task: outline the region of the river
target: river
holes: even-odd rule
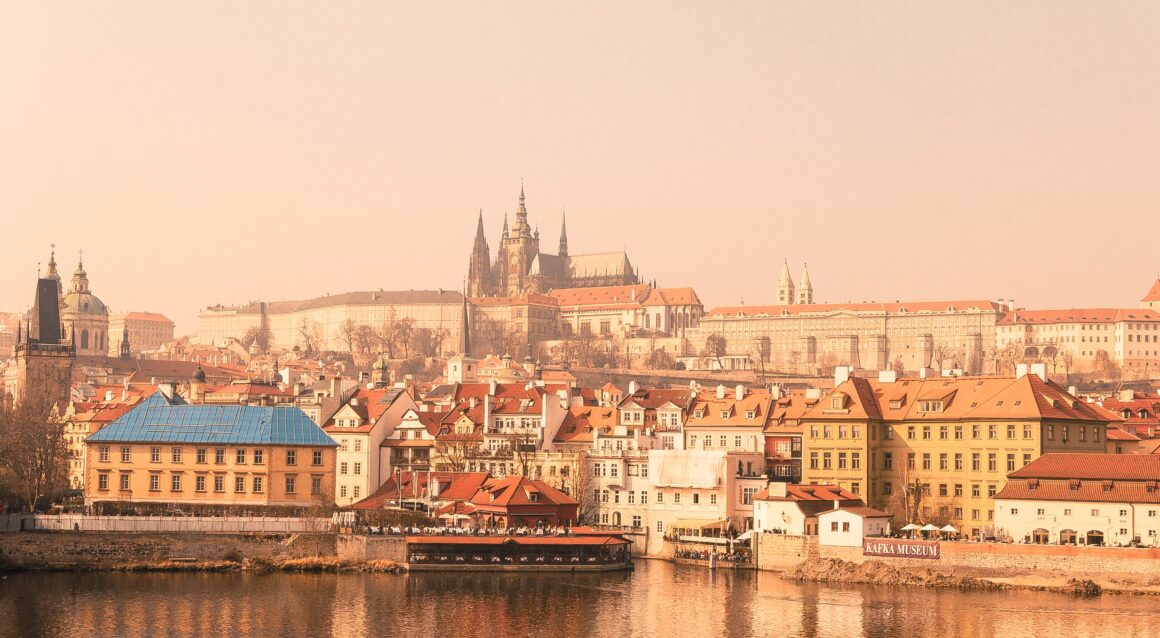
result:
[[[345,638],[361,636],[645,636],[934,636],[1009,637],[1147,636],[1160,634],[1160,600],[1152,596],[1108,595],[1090,600],[1039,592],[982,593],[874,586],[842,586],[789,583],[770,573],[716,572],[657,561],[638,561],[636,572],[607,574],[340,574],[247,574],[13,573],[0,580],[0,638],[39,638],[137,636],[211,637],[298,636]]]

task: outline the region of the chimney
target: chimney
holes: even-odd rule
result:
[[[631,380],[628,385],[628,391],[629,395],[634,395],[637,391],[637,384],[635,380]]]
[[[330,379],[330,397],[340,397],[341,390],[338,376],[336,375]]]
[[[478,401],[477,397],[473,396],[469,398],[469,408],[473,409],[477,406],[478,402]]]
[[[497,389],[497,382],[493,379],[489,381],[489,390],[488,392],[489,396],[495,396]]]
[[[840,500],[834,500],[833,503],[833,509],[836,510],[840,509],[841,505],[841,504]]]
[[[1017,365],[1016,370],[1016,378],[1019,379],[1027,375],[1028,371],[1028,364],[1022,363]]]
[[[835,380],[835,386],[840,385],[850,379],[850,367],[846,366],[836,366],[834,370]]]
[[[158,387],[161,393],[169,400],[173,400],[177,395],[176,383],[172,382],[162,382]]]
[[[897,373],[893,370],[883,370],[878,372],[878,381],[883,384],[896,382],[897,378]]]
[[[768,484],[768,493],[770,497],[774,497],[783,498],[787,496],[787,483],[779,482],[772,482]]]
[[[743,384],[738,384],[735,388],[735,401],[741,401],[745,396],[745,388]]]
[[[106,402],[110,402],[114,400],[114,393],[110,390],[105,391],[104,400]]]
[[[726,389],[724,385],[718,385],[716,389],[716,399],[721,400],[725,398]]]
[[[1046,364],[1044,363],[1032,363],[1030,366],[1030,373],[1035,375],[1039,377],[1042,381],[1047,381]]]

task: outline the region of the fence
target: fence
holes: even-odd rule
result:
[[[0,531],[81,531],[126,532],[257,533],[295,533],[332,531],[332,518],[262,517],[180,517],[53,515],[10,515],[0,517]]]

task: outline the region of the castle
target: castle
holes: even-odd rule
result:
[[[634,285],[641,282],[625,251],[616,252],[574,255],[569,254],[566,230],[566,220],[562,220],[558,254],[548,254],[540,251],[540,233],[529,224],[523,186],[521,186],[515,223],[509,228],[506,214],[497,256],[493,262],[485,234],[481,209],[468,271],[468,295],[472,297],[493,296],[516,296],[531,293],[544,293],[554,289]]]

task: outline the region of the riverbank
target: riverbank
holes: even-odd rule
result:
[[[799,582],[845,583],[897,586],[908,586],[965,591],[987,591],[1018,590],[1060,593],[1086,597],[1109,594],[1160,595],[1160,575],[1151,579],[1131,579],[1117,578],[1091,579],[1065,575],[1017,574],[1001,576],[970,573],[949,572],[916,565],[904,567],[873,559],[859,563],[829,558],[804,561],[780,574],[783,579]]]
[[[239,561],[185,561],[135,562],[118,565],[113,565],[79,571],[149,572],[237,572],[256,573],[279,572],[302,573],[380,573],[401,574],[407,571],[406,567],[391,561],[380,560],[366,561],[354,561],[321,557],[271,560],[259,559],[247,559]],[[47,566],[37,571],[64,571],[52,566]],[[78,571],[74,568],[66,571]]]

